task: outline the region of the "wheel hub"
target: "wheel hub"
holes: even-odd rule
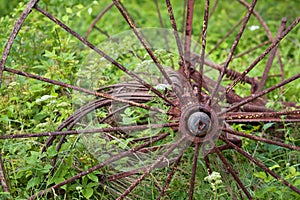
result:
[[[193,136],[201,137],[205,136],[208,130],[210,129],[211,125],[211,121],[210,117],[204,112],[199,112],[192,113],[188,119],[187,123],[188,131],[190,132],[187,132]]]
[[[180,123],[180,129],[181,133],[191,141],[195,143],[207,143],[214,144],[215,139],[218,137],[219,121],[219,120],[217,116],[213,110],[200,105],[193,104],[184,108],[181,114]]]

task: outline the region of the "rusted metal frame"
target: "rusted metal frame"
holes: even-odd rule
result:
[[[56,85],[82,92],[96,96],[102,97],[108,99],[114,100],[122,103],[126,103],[131,105],[134,106],[140,107],[148,110],[152,110],[158,112],[164,113],[164,111],[160,109],[154,108],[151,107],[146,105],[123,99],[115,97],[112,95],[104,93],[98,92],[80,87],[54,80],[43,77],[33,74],[5,67],[4,70],[11,73],[16,74],[27,77],[35,79],[41,81],[50,83]]]
[[[205,3],[204,17],[202,31],[201,35],[202,39],[201,49],[200,54],[200,63],[199,70],[200,76],[198,82],[198,101],[201,102],[202,100],[202,94],[201,96],[202,91],[203,81],[203,70],[205,58],[206,40],[207,30],[208,26],[209,14],[209,0],[206,0]]]
[[[210,101],[208,101],[208,104],[212,104],[211,103],[215,96],[217,92],[222,80],[229,65],[229,64],[231,61],[236,48],[240,40],[248,22],[251,16],[257,1],[258,0],[253,0],[251,6],[248,10],[241,27],[238,33],[234,42],[233,43],[231,48],[224,65],[216,83],[216,84],[210,96]]]
[[[172,144],[168,150],[161,156],[150,166],[149,167],[146,171],[129,186],[117,199],[117,200],[121,200],[123,199],[137,186],[160,162],[166,157],[179,145],[183,142],[186,143],[185,138],[183,137],[181,137],[176,143]]]
[[[136,26],[133,21],[128,14],[121,3],[120,4],[119,0],[113,0],[114,4],[118,9],[130,27],[141,43],[151,58],[169,84],[171,85],[172,83],[168,75],[161,64],[160,63],[148,45],[146,40],[138,30],[136,27]],[[172,103],[168,102],[169,103],[172,105]]]
[[[138,81],[140,83],[158,96],[168,103],[168,104],[173,105],[171,101],[152,86],[146,82],[136,74],[130,71],[121,64],[106,54],[98,48],[81,36],[73,30],[56,18],[41,8],[35,5],[35,9],[47,17],[66,31],[75,37],[84,44],[93,50],[115,66],[119,68],[119,69],[123,71],[131,77]]]
[[[280,83],[266,89],[261,92],[254,94],[253,93],[250,97],[246,98],[240,102],[233,105],[227,109],[217,114],[220,116],[226,113],[227,112],[231,111],[244,105],[251,102],[260,97],[261,97],[270,92],[287,84],[299,78],[300,78],[300,74],[298,74],[285,80]]]
[[[286,180],[264,165],[262,162],[255,158],[247,152],[245,151],[241,148],[237,146],[224,137],[222,136],[220,136],[220,140],[221,139],[225,142],[230,145],[239,153],[248,159],[249,159],[249,161],[255,164],[267,173],[274,177],[276,179],[281,182],[288,187],[297,193],[300,194],[300,189],[297,188],[290,183]]]
[[[199,153],[200,144],[198,143],[195,144],[193,159],[192,167],[192,171],[190,180],[189,193],[189,200],[192,200],[193,198],[195,184],[195,180],[197,168],[198,157]]]
[[[216,153],[220,159],[223,163],[226,169],[232,176],[238,185],[242,190],[244,192],[248,199],[252,200],[253,199],[251,195],[239,178],[234,170],[230,164],[226,159],[219,149],[217,148],[215,148]]]
[[[150,128],[158,128],[169,127],[178,126],[178,123],[166,123],[168,124],[164,124],[144,125],[130,126],[116,127],[102,128],[98,129],[80,130],[59,131],[49,132],[34,133],[14,134],[0,135],[0,139],[4,140],[5,139],[18,139],[23,138],[42,137],[52,136],[65,135],[74,135],[83,134],[102,133],[113,132],[120,131],[139,130],[144,130]]]
[[[103,17],[105,13],[111,9],[113,7],[114,3],[110,3],[107,7],[102,10],[94,20],[88,29],[85,35],[85,38],[87,38],[93,29],[96,25],[99,20]]]
[[[226,128],[222,128],[222,131],[235,135],[247,138],[258,141],[265,143],[266,143],[279,146],[292,150],[300,151],[300,147],[284,143],[269,139],[264,138],[249,134],[244,134],[246,133],[241,132]]]
[[[4,168],[2,157],[1,151],[0,153],[0,180],[3,191],[4,192],[10,193],[10,188],[7,180],[5,166]]]
[[[170,0],[166,0],[167,9],[168,9],[169,16],[173,31],[177,46],[178,52],[180,57],[179,66],[179,70],[182,75],[186,76],[186,72],[189,70],[186,67],[185,62],[183,49],[178,32],[178,31],[175,18],[173,12],[172,6]]]
[[[224,35],[215,45],[207,54],[207,56],[211,55],[213,52],[214,51],[230,36],[235,30],[238,26],[240,26],[244,20],[243,18],[241,19],[239,20],[241,21],[239,21]]]
[[[268,58],[266,66],[262,76],[261,81],[256,91],[255,91],[256,93],[262,91],[265,85],[270,70],[274,59],[278,48],[278,45],[276,45],[270,52],[269,58]],[[284,30],[286,25],[287,19],[285,18],[283,18],[277,32],[276,38],[280,37],[280,36]]]
[[[257,58],[253,61],[249,67],[245,70],[244,71],[232,84],[228,87],[226,92],[228,92],[234,88],[250,71],[266,56],[273,48],[277,46],[282,39],[300,22],[300,16],[293,21],[293,22],[281,35],[281,36],[274,40],[270,46]]]
[[[33,200],[42,196],[46,193],[61,187],[73,181],[91,173],[111,163],[121,159],[127,156],[133,155],[136,152],[154,143],[155,142],[160,140],[168,136],[170,134],[168,133],[164,134],[162,134],[162,135],[158,137],[153,139],[153,140],[140,145],[134,148],[124,152],[122,152],[116,155],[111,156],[110,158],[92,167],[87,170],[82,172],[59,183],[46,189],[41,191],[34,195],[33,195],[27,199],[29,200]]]
[[[185,149],[185,147],[183,147],[181,152],[173,165],[173,166],[170,173],[169,174],[163,187],[158,198],[156,199],[161,200],[164,195],[167,188],[168,188],[171,181],[179,165],[182,158],[183,153]]]
[[[186,23],[185,29],[184,40],[184,57],[187,62],[186,63],[188,70],[190,67],[190,60],[191,44],[192,30],[193,26],[193,22],[194,4],[194,0],[188,0],[187,5]],[[189,79],[189,75],[188,73],[188,77]]]
[[[0,85],[1,87],[3,73],[5,66],[7,58],[10,52],[10,50],[16,37],[22,26],[25,20],[32,10],[33,7],[37,4],[39,0],[31,0],[27,5],[25,9],[22,13],[18,20],[15,23],[13,29],[5,46],[0,63]]]

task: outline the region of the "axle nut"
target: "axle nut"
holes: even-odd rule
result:
[[[187,124],[188,129],[191,134],[195,136],[201,137],[205,136],[207,132],[210,128],[211,124],[211,120],[209,116],[206,113],[202,112],[195,112],[189,116]]]

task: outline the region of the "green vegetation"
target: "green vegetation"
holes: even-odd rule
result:
[[[94,53],[75,38],[36,11],[32,11],[16,39],[5,66],[55,80],[92,89],[97,89],[106,85],[118,83],[128,79],[123,73]],[[131,141],[123,138],[122,143],[103,144],[95,136],[91,137],[67,136],[58,154],[55,144],[42,153],[40,152],[48,138],[38,138],[7,140],[0,140],[0,152],[6,168],[11,189],[11,196],[0,189],[0,199],[25,199],[39,191],[73,176],[97,164],[110,155],[104,154],[99,158],[86,146],[87,142],[101,143],[105,148],[125,148]],[[95,98],[62,87],[5,72],[0,91],[0,135],[48,132],[54,131],[78,108]],[[114,43],[107,40],[107,36],[94,30],[88,38],[94,44],[100,44],[99,48],[133,71],[155,85],[157,80],[152,80],[148,73],[143,75],[145,66],[154,65],[144,50],[139,49],[135,50],[144,60],[140,61],[137,57],[123,50],[133,45],[131,37],[123,37],[122,32],[130,29],[115,7],[96,25],[112,36],[120,33],[122,41]],[[296,199],[300,196],[237,154],[230,151],[223,154],[231,161],[232,165],[255,199]],[[99,1],[85,0],[87,1],[41,0],[39,6],[47,10],[83,36],[97,14],[112,1],[107,0]],[[254,142],[243,138],[243,147],[276,172],[299,188],[300,184],[300,153],[272,145]],[[138,176],[129,178],[118,184],[100,185],[101,176],[112,173],[109,169],[101,169],[64,186],[48,197],[54,199],[114,199],[119,193],[118,189],[126,186]],[[223,167],[219,157],[211,157],[216,176],[207,176],[203,159],[199,159],[196,181],[194,199],[231,199],[230,190],[238,199],[241,192]],[[215,43],[237,23],[246,10],[237,3],[221,1],[214,16],[210,20],[208,32],[207,49],[212,49]],[[258,2],[257,8],[275,36],[283,14],[288,17],[288,25],[296,18],[300,11],[299,3],[295,1],[268,1]],[[300,146],[300,125],[290,124],[258,123],[256,124],[233,124],[234,129],[259,136],[266,134],[281,134],[285,142]],[[285,64],[286,78],[299,73],[300,59],[299,26],[289,34],[279,47]],[[0,56],[15,22],[26,5],[27,1],[0,1],[1,16],[0,21]],[[169,199],[186,199],[194,147],[188,147],[174,179],[168,191]],[[154,4],[147,0],[125,0],[126,9],[141,27],[160,27]],[[163,168],[152,173],[133,194],[143,199],[155,199],[159,193],[156,189],[162,186],[171,168]],[[240,53],[267,40],[264,30],[260,27],[256,30],[247,29],[235,53]],[[143,109],[135,108],[127,108],[120,116],[120,124],[133,125],[141,123],[152,123]],[[234,39],[233,35],[223,42],[219,49],[210,55],[209,59],[217,63],[224,62]],[[233,60],[230,67],[239,71],[244,70],[265,48],[261,48],[244,57]],[[300,103],[300,84],[299,80],[285,87],[285,100]],[[104,108],[82,120],[75,128],[79,130],[90,126],[95,127],[94,121],[89,121],[89,117],[104,117],[108,111]],[[158,49],[155,53],[163,64],[170,67],[172,58],[178,58],[177,52],[168,53]],[[280,109],[282,105],[277,100],[282,97],[280,91],[268,93],[269,107]],[[174,10],[178,25],[182,23],[181,17],[182,9],[180,1],[174,1]],[[250,86],[240,83],[236,88],[236,92],[242,96],[250,95]],[[171,28],[164,2],[159,2],[166,28]],[[195,5],[195,19],[203,19],[203,1]],[[265,58],[249,76],[261,76],[266,62]],[[195,20],[193,35],[195,41],[202,27],[202,20]],[[147,105],[165,110],[169,109],[160,101],[155,99]],[[136,138],[154,134],[154,130],[147,130],[134,134]],[[267,88],[280,81],[280,77],[272,76],[267,83]],[[278,75],[279,65],[275,61],[269,74]],[[51,162],[54,157],[59,158],[55,173],[52,172]],[[164,122],[170,120],[164,115],[158,115],[155,119]],[[249,26],[260,26],[252,16]],[[148,72],[156,75],[158,72],[149,67]],[[98,124],[99,128],[109,127],[109,124]],[[119,103],[114,110],[125,105]],[[176,133],[172,133],[172,139],[176,137]],[[114,170],[124,166],[114,166]],[[166,132],[172,130],[160,129]],[[219,176],[224,177],[223,182]]]

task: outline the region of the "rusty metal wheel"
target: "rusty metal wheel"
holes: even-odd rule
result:
[[[59,95],[64,95],[71,99],[74,112],[53,131],[27,133],[20,129],[0,135],[0,141],[2,146],[0,161],[0,176],[3,192],[9,193],[12,197],[52,199],[73,198],[69,192],[74,189],[74,182],[83,187],[89,188],[90,198],[115,199],[205,199],[262,199],[289,194],[285,198],[300,198],[299,165],[300,158],[299,129],[300,114],[299,105],[299,48],[284,50],[284,42],[299,45],[297,34],[300,17],[285,19],[285,13],[272,4],[278,19],[278,32],[272,34],[267,23],[259,13],[266,8],[255,0],[250,3],[240,0],[225,6],[225,2],[213,1],[151,1],[143,2],[133,1],[93,2],[91,7],[99,12],[83,36],[75,31],[83,32],[76,22],[78,16],[72,15],[74,21],[56,17],[59,12],[52,2],[31,0],[15,24],[2,55],[0,77],[3,85],[9,85],[12,78],[8,74],[16,75],[58,86]],[[78,57],[79,62],[71,81],[56,79],[55,74],[50,77],[41,71],[30,71],[37,66],[21,66],[16,59],[40,59],[41,52],[37,52],[35,58],[27,58],[24,51],[20,57],[9,55],[12,47],[20,48],[32,38],[23,38],[19,31],[27,28],[36,20],[43,20],[47,31],[47,24],[52,24],[54,32],[64,30],[72,37],[78,39],[79,44],[62,44],[74,46],[74,57]],[[9,147],[7,140],[34,143],[41,148],[41,155],[48,155],[52,151],[51,158],[40,157],[49,169],[44,179],[26,191],[17,191],[10,180],[14,179],[19,169],[10,167],[13,171],[4,170],[15,161],[4,156]],[[45,50],[52,47],[42,35],[41,28],[34,37],[34,43],[45,44]],[[114,33],[113,26],[124,27],[124,32]],[[219,12],[226,12],[229,18],[221,20]],[[113,27],[102,27],[109,19]],[[154,17],[147,9],[157,9]],[[70,10],[79,2],[70,2]],[[68,149],[64,146],[67,142],[73,144]],[[222,23],[232,24],[229,30]],[[238,48],[242,44],[250,49]],[[28,180],[36,174],[28,174]],[[86,156],[78,158],[78,153]],[[241,8],[235,12],[235,6]],[[77,152],[78,148],[86,152]],[[58,35],[56,41],[61,42]]]

